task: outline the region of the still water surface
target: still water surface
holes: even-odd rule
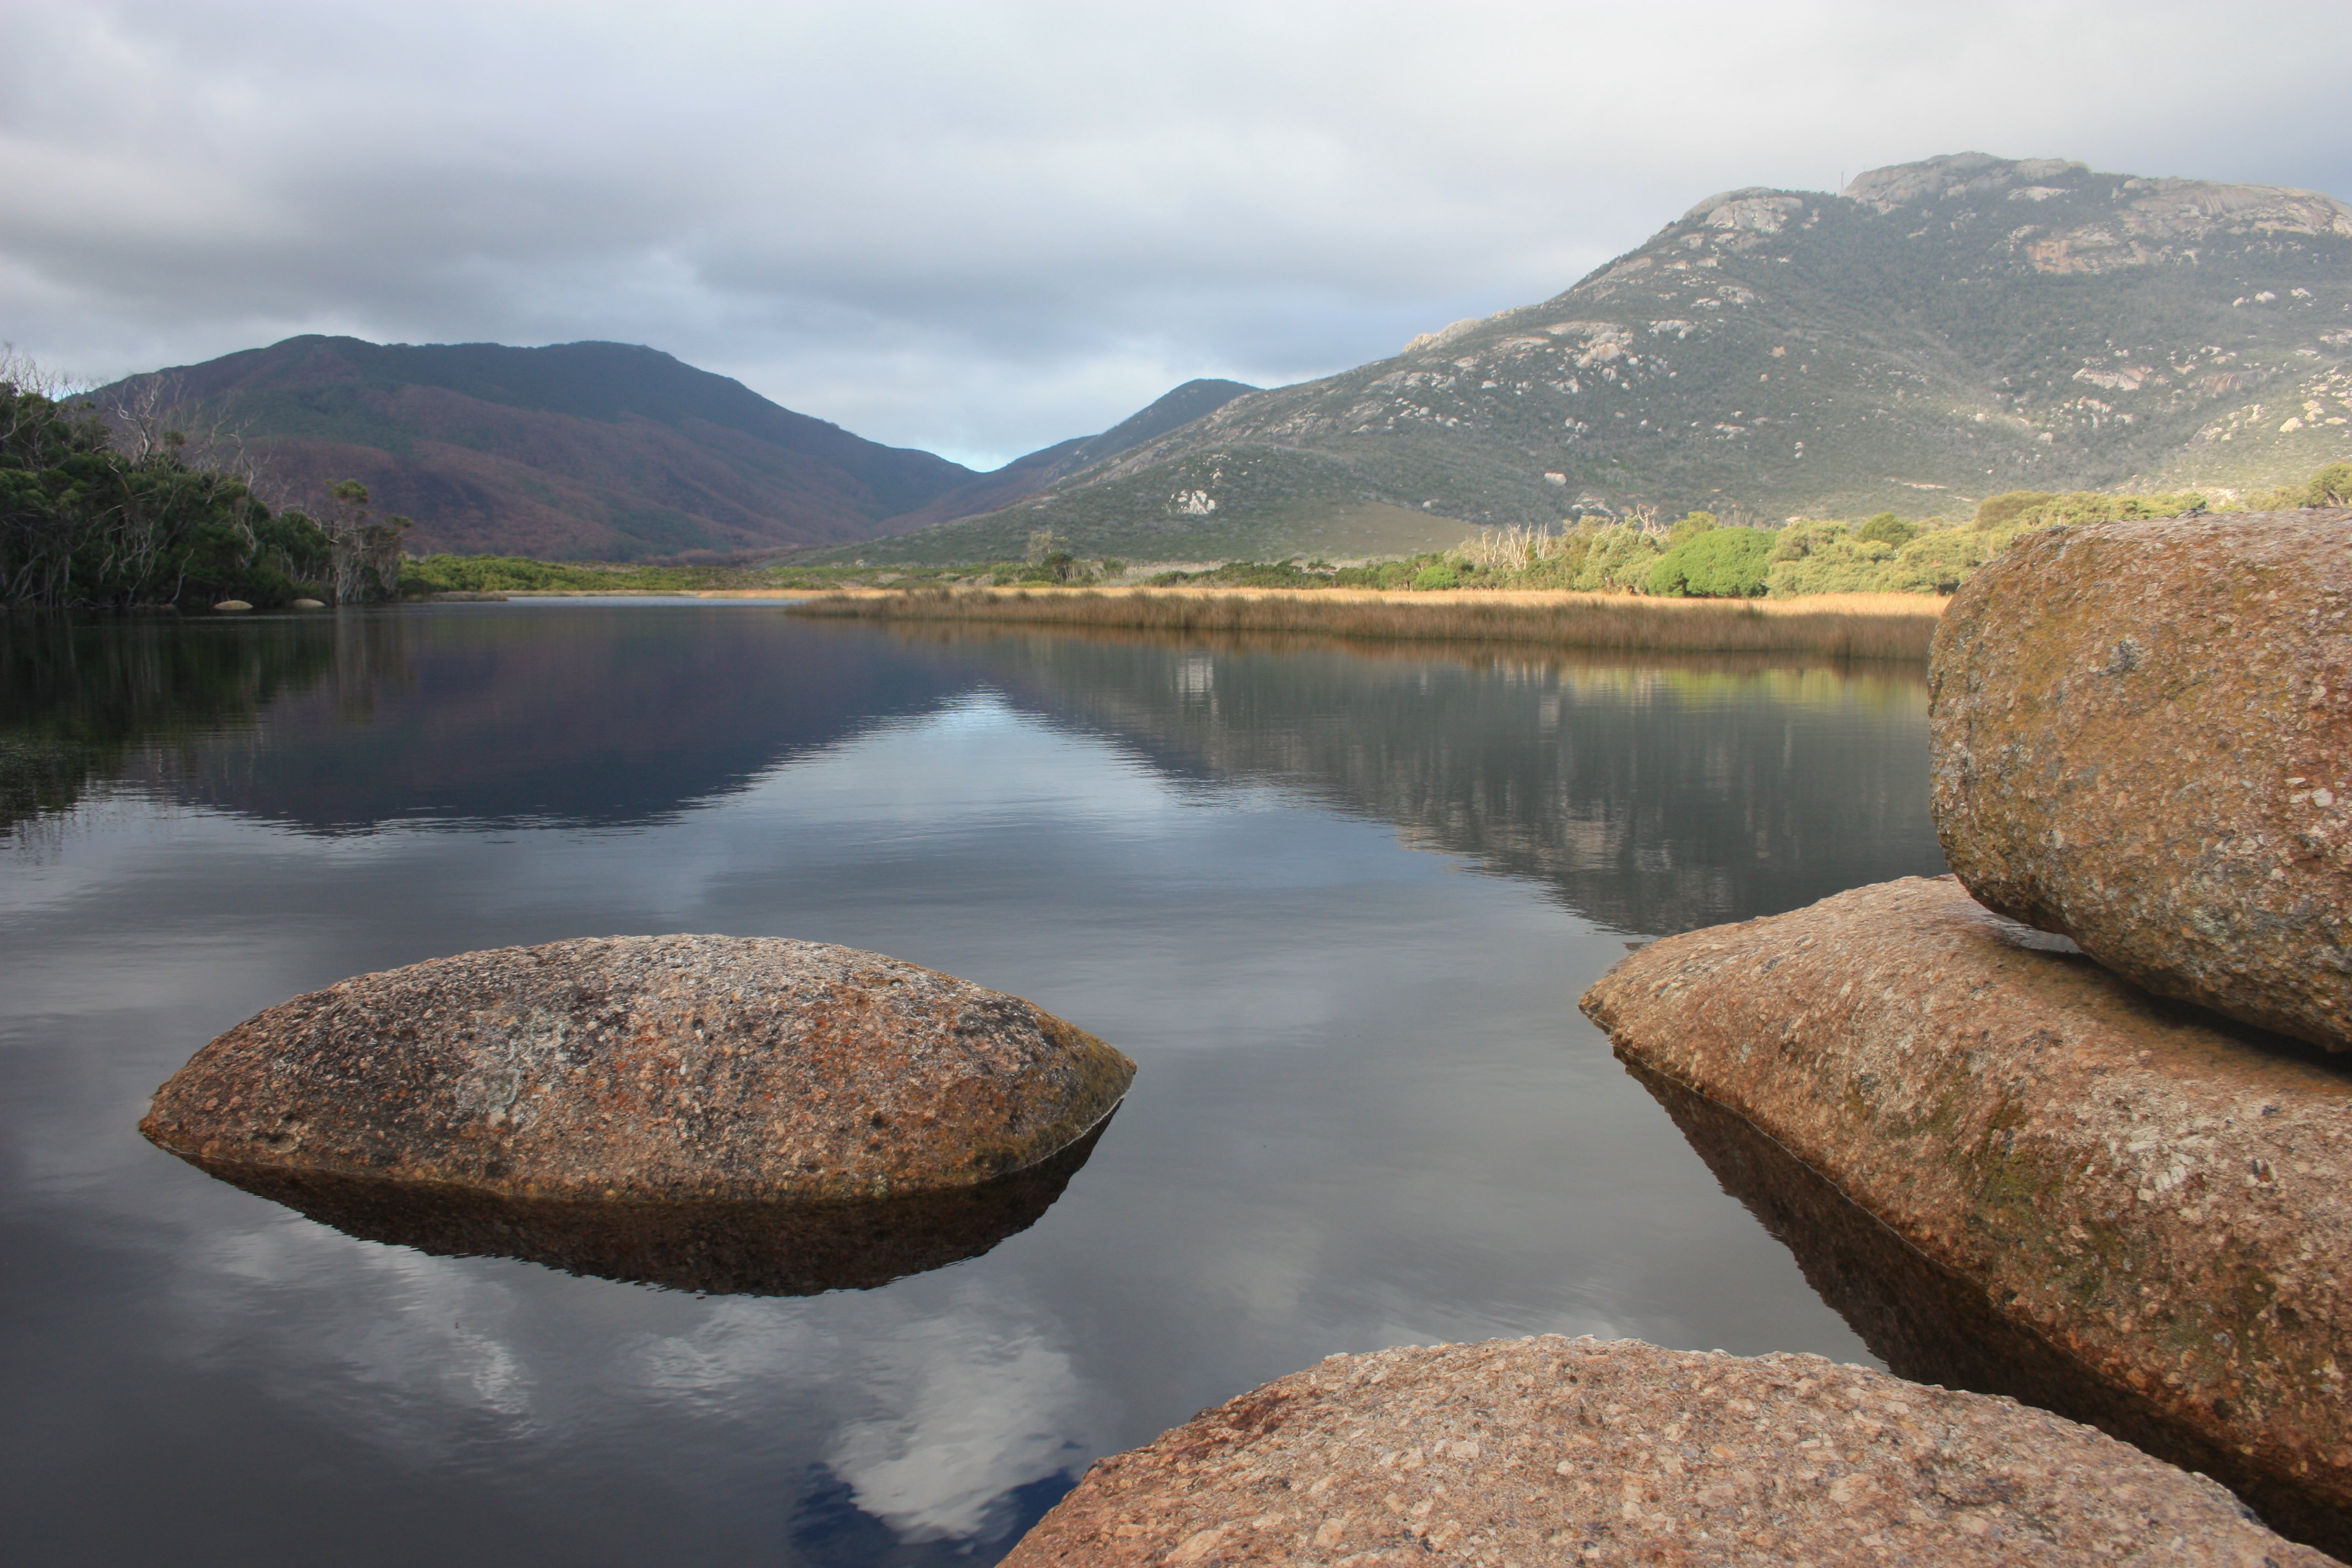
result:
[[[303,620],[0,627],[0,1533],[11,1562],[916,1564],[992,1562],[1097,1455],[1144,1441],[1202,1407],[1338,1351],[1547,1331],[1872,1359],[1575,1010],[1580,990],[1642,938],[1788,909],[1862,882],[1942,868],[1927,816],[1924,682],[1916,672],[803,625],[767,605],[454,605]],[[1024,996],[1120,1046],[1141,1065],[1129,1100],[1050,1209],[982,1256],[877,1288],[797,1298],[693,1294],[357,1239],[207,1178],[135,1136],[145,1096],[211,1036],[262,1007],[345,976],[460,951],[584,935],[670,931],[794,936],[876,949]]]

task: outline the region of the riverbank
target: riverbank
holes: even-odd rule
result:
[[[1853,595],[1789,600],[1672,599],[1556,591],[1430,593],[1343,590],[1139,588],[1043,588],[844,592],[800,599],[789,613],[811,617],[1112,627],[1200,632],[1301,633],[1382,640],[1511,642],[1625,651],[1790,654],[1923,662],[1946,600],[1930,595]]]

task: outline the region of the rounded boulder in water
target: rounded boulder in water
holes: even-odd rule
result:
[[[971,1186],[1037,1163],[1079,1140],[1118,1105],[1136,1070],[1124,1054],[1024,1001],[876,953],[785,939],[664,936],[589,939],[466,953],[345,981],[268,1009],[210,1042],[159,1090],[140,1131],[154,1143],[217,1174],[305,1174],[456,1187],[511,1197],[656,1202],[874,1199]]]
[[[1934,815],[1950,868],[1987,908],[2074,940],[2094,959],[2147,989],[2337,1050],[2352,1048],[2352,510],[2190,516],[2047,530],[2021,540],[1958,592],[1936,636],[1930,681]]]

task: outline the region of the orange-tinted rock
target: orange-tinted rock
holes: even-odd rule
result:
[[[1211,1410],[1143,1447],[1104,1460],[1013,1550],[1005,1568],[1445,1563],[1880,1565],[1910,1562],[1948,1568],[2098,1563],[2319,1568],[2332,1560],[2265,1530],[2216,1483],[2170,1467],[2092,1429],[2005,1400],[1928,1387],[1803,1354],[1749,1358],[1554,1336],[1333,1357]]]
[[[1935,813],[1948,864],[1982,903],[2032,925],[2070,936],[2095,958],[2147,988],[2336,1049],[2352,1048],[2352,510],[2204,516],[2053,529],[2023,538],[1960,590],[1936,633],[1930,681]]]
[[[2134,1390],[2105,1380],[1995,1309],[1980,1286],[1928,1258],[1743,1118],[1671,1080],[1629,1062],[1629,1070],[1662,1105],[1720,1184],[1790,1250],[1808,1284],[1844,1319],[1892,1373],[1907,1381],[2005,1396],[2093,1426],[2181,1468],[2203,1473],[2233,1489],[2279,1533],[2341,1557],[2352,1556],[2352,1517],[2247,1466],[2243,1455],[2168,1417]]]
[[[2320,1053],[2144,994],[2097,965],[1982,910],[1950,879],[1911,879],[1843,894],[1795,913],[1667,938],[1630,955],[1583,999],[1623,1058],[1738,1113],[1931,1259],[1979,1288],[1993,1309],[2186,1431],[2233,1452],[2269,1480],[2339,1512],[2352,1509],[2352,1071]]]
[[[873,1199],[971,1186],[1036,1163],[1076,1142],[1112,1110],[1131,1080],[1134,1064],[1109,1046],[1023,1001],[877,954],[787,940],[674,936],[594,939],[468,953],[353,979],[268,1009],[211,1042],[160,1089],[140,1131],[160,1146],[234,1180],[239,1171],[443,1185],[520,1199],[646,1202]]]

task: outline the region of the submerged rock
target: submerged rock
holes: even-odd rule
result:
[[[1410,1562],[1937,1564],[1937,1568],[2099,1562],[2318,1568],[2330,1560],[2263,1529],[2219,1484],[2175,1468],[2085,1426],[2001,1399],[1927,1387],[1805,1354],[1745,1358],[1552,1336],[1333,1357],[1204,1413],[1144,1447],[1105,1459],[1011,1552],[1005,1568],[1109,1564],[1402,1563]]]
[[[2099,966],[1981,909],[1949,878],[1913,879],[1843,893],[1798,912],[1662,940],[1628,957],[1585,995],[1584,1009],[1611,1032],[1621,1057],[1738,1113],[1932,1260],[1975,1285],[1992,1309],[2180,1430],[2235,1454],[2264,1482],[2339,1511],[2352,1507],[2352,1415],[2341,1359],[2352,1329],[2352,1072],[2308,1048],[2146,994]]]
[[[1791,1251],[1808,1284],[1839,1314],[1893,1373],[1906,1380],[2007,1397],[2092,1426],[2179,1467],[2213,1476],[2253,1505],[2273,1530],[2341,1557],[2352,1554],[2352,1517],[2251,1468],[2238,1452],[2178,1423],[2128,1387],[2108,1382],[1994,1309],[1982,1288],[1927,1258],[1747,1121],[1680,1085],[1630,1062],[1629,1070],[1661,1104],[1722,1186]]]
[[[445,1256],[508,1256],[577,1274],[710,1294],[794,1296],[866,1289],[985,1253],[1041,1218],[1088,1157],[1108,1118],[1069,1146],[1037,1163],[981,1184],[885,1198],[825,1202],[700,1200],[665,1202],[508,1198],[468,1188],[239,1167],[217,1169],[223,1178],[354,1237]]]
[[[2022,539],[1959,591],[1936,634],[1931,680],[1934,810],[1948,865],[1987,907],[2076,941],[2088,954],[2147,988],[2336,1049],[2352,1048],[2352,511],[2204,516],[2049,530]]]
[[[346,981],[271,1008],[213,1040],[160,1089],[140,1131],[157,1144],[241,1185],[251,1173],[434,1185],[516,1199],[639,1203],[869,1200],[973,1186],[1039,1163],[1077,1141],[1113,1110],[1133,1078],[1134,1065],[1116,1049],[1021,1000],[875,953],[788,940],[671,936],[593,939],[467,953]]]

